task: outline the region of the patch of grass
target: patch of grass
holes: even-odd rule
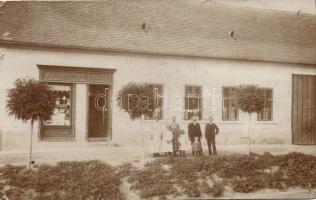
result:
[[[20,195],[31,190],[35,192],[32,199],[105,199],[114,200],[122,199],[123,197],[119,190],[119,188],[121,181],[115,169],[108,165],[99,161],[88,161],[84,162],[63,162],[59,163],[55,166],[45,165],[41,165],[36,168],[28,170],[23,167],[10,166],[10,165],[4,167],[0,169],[1,176],[0,178],[6,180],[6,185],[12,186],[11,193],[6,194],[10,199],[14,199]]]

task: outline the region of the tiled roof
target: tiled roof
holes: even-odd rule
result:
[[[316,15],[308,15],[277,11],[272,11],[226,6],[214,3],[206,3],[202,1],[180,0],[109,0],[96,2],[6,2],[0,9],[0,42],[13,42],[54,46],[86,48],[95,49],[177,55],[270,61],[278,62],[316,64]]]

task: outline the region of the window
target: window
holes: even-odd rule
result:
[[[222,120],[225,121],[236,121],[239,119],[238,104],[237,99],[235,93],[237,88],[235,87],[224,87],[223,90],[222,95],[223,93],[223,101]]]
[[[72,103],[71,95],[72,97],[71,85],[54,85],[50,84],[50,89],[54,91],[53,92],[55,99],[55,108],[51,120],[43,122],[45,126],[71,126],[71,113],[72,107],[71,109],[72,104],[71,101]]]
[[[51,120],[45,121],[42,122],[40,128],[40,135],[41,139],[45,140],[56,139],[74,139],[73,113],[73,99],[74,93],[72,84],[49,84],[51,90],[52,90],[55,97],[55,108]]]
[[[152,87],[154,94],[154,107],[153,112],[157,109],[155,108],[160,108],[159,113],[159,119],[162,120],[163,118],[163,103],[164,99],[163,90],[163,85],[155,84],[151,84],[150,87]],[[146,116],[145,119],[148,120],[153,120],[154,118],[154,116]]]
[[[188,120],[191,119],[195,114],[200,120],[202,117],[202,88],[198,86],[185,86],[185,95],[184,102],[185,106],[184,115],[184,120]]]
[[[272,121],[273,119],[273,90],[271,89],[264,89],[266,88],[262,89],[265,99],[264,107],[262,112],[258,113],[257,118],[258,121]]]

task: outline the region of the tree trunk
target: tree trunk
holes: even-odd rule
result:
[[[29,143],[30,147],[29,145],[28,160],[26,161],[28,161],[27,165],[27,169],[30,169],[31,165],[32,155],[32,144],[33,128],[34,122],[32,119],[31,124],[31,129],[30,136],[29,140],[30,139]]]
[[[141,118],[141,125],[142,139],[143,153],[143,163],[142,163],[144,167],[145,165],[145,146],[144,131],[144,115],[142,115]]]
[[[249,113],[249,117],[248,130],[248,155],[250,155],[251,151],[251,113]]]

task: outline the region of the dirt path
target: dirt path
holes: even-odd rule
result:
[[[248,193],[238,193],[224,194],[224,198],[223,196],[222,199],[228,198],[241,199],[252,199],[256,198],[261,199],[295,199],[312,198],[316,198],[316,190],[310,190],[299,188],[293,188],[285,191],[281,191],[276,189],[269,189],[261,190],[256,192]]]
[[[140,199],[139,195],[134,192],[130,190],[130,185],[127,181],[127,178],[124,178],[122,181],[122,183],[120,187],[120,190],[123,195],[124,195],[127,200],[138,200]]]

